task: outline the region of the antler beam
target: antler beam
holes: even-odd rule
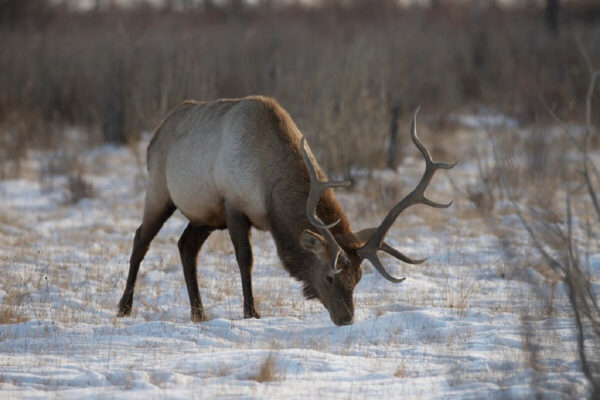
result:
[[[382,275],[388,280],[395,283],[401,282],[406,278],[397,278],[393,277],[384,269],[382,264],[377,255],[377,250],[382,250],[402,261],[413,264],[417,264],[424,261],[411,259],[385,243],[384,239],[392,225],[403,211],[413,205],[422,204],[437,208],[448,208],[452,203],[452,201],[446,204],[433,201],[427,198],[424,193],[432,179],[436,171],[440,169],[450,169],[454,167],[458,161],[451,164],[434,162],[429,152],[417,135],[416,128],[416,117],[420,107],[417,107],[411,118],[410,136],[413,142],[420,152],[425,160],[426,166],[425,171],[420,181],[414,190],[397,203],[390,211],[382,222],[379,227],[375,228],[373,233],[363,246],[357,250],[357,254],[360,258],[369,260]]]
[[[301,140],[301,153],[308,170],[310,178],[310,191],[306,206],[306,214],[309,221],[325,239],[330,250],[331,256],[331,267],[334,272],[341,272],[337,268],[338,257],[342,257],[345,264],[349,262],[348,257],[344,251],[339,245],[329,230],[332,227],[339,223],[339,219],[331,224],[325,225],[317,215],[317,208],[320,197],[327,189],[335,187],[347,187],[352,183],[348,181],[321,181],[318,176],[315,165],[305,149],[306,140],[304,136]]]

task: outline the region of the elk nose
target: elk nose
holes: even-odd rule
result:
[[[348,325],[353,323],[353,316],[349,314],[345,316],[334,322],[336,323],[336,325],[340,326],[344,325]]]

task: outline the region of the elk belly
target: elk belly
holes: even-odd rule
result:
[[[166,165],[166,177],[167,185],[171,199],[180,212],[195,224],[217,227],[225,225],[225,212],[223,198],[214,180],[214,162],[208,154],[203,157],[198,157],[182,148],[168,155]]]
[[[230,164],[218,163],[215,172],[215,181],[219,191],[222,194],[226,209],[234,209],[243,213],[246,215],[254,227],[260,230],[269,230],[262,182],[256,179],[256,174],[252,173],[252,168],[237,168],[233,171],[234,167]]]

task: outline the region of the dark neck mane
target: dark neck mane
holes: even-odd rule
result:
[[[300,236],[303,230],[307,229],[316,232],[316,228],[310,224],[306,216],[306,200],[308,196],[308,185],[301,185],[305,188],[299,189],[290,185],[277,185],[281,186],[274,190],[269,209],[269,220],[271,233],[277,246],[278,254],[285,268],[297,279],[304,280],[307,272],[304,267],[304,262],[309,256],[308,252],[300,244]],[[322,195],[317,208],[317,215],[325,224],[329,224],[339,219],[339,223],[331,229],[332,234],[337,235],[352,232],[347,218],[343,212],[331,189]],[[302,199],[299,201],[283,201],[293,199]]]

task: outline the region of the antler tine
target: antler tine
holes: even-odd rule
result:
[[[301,140],[301,151],[303,159],[307,167],[310,176],[311,186],[310,192],[306,207],[308,220],[316,227],[325,229],[329,229],[339,223],[339,219],[330,224],[326,225],[316,217],[316,211],[319,200],[323,192],[330,188],[337,187],[346,187],[350,185],[351,181],[321,181],[319,178],[314,165],[307,153],[305,147],[306,138],[304,136]]]
[[[320,181],[314,165],[305,148],[306,139],[304,136],[301,140],[301,153],[308,170],[310,178],[310,190],[306,208],[306,214],[309,221],[325,239],[331,252],[331,268],[338,274],[341,270],[336,269],[338,257],[342,256],[347,263],[348,259],[347,255],[339,245],[329,230],[332,227],[339,223],[339,219],[332,223],[327,225],[322,222],[316,214],[317,210],[318,202],[323,192],[330,188],[348,186],[352,183],[348,181]]]
[[[392,276],[386,271],[381,262],[375,252],[371,254],[366,258],[371,262],[378,272],[386,279],[391,282],[395,283],[399,283],[403,282],[406,278],[405,277],[401,278],[396,278]]]
[[[399,251],[395,249],[387,243],[383,241],[379,250],[383,251],[392,256],[404,262],[411,264],[420,264],[427,260],[425,259],[413,259],[405,255]],[[358,231],[352,233],[358,241],[363,243],[367,241],[373,234],[377,228],[369,228]]]
[[[403,261],[413,264],[417,264],[425,260],[413,260],[384,243],[384,239],[392,225],[400,214],[407,208],[416,204],[422,204],[437,208],[447,208],[452,204],[452,200],[448,203],[439,203],[426,198],[424,192],[438,169],[450,169],[454,167],[458,161],[450,164],[444,163],[434,162],[429,152],[419,138],[416,131],[416,117],[420,107],[417,107],[411,118],[410,127],[410,135],[413,142],[421,153],[426,163],[426,167],[422,177],[415,189],[396,204],[386,216],[380,225],[362,247],[357,250],[358,256],[362,259],[368,259],[375,267],[387,280],[397,283],[403,280],[391,276],[386,272],[377,256],[377,251],[382,250],[395,257]]]
[[[394,257],[406,263],[416,265],[416,264],[420,264],[427,260],[425,259],[427,258],[421,259],[413,259],[405,255],[392,247],[385,242],[383,242],[380,249],[381,250]]]

